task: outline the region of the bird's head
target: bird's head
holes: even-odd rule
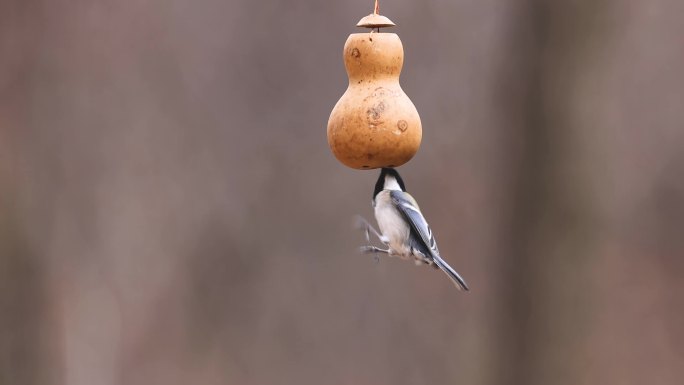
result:
[[[404,183],[402,179],[396,169],[392,168],[382,168],[380,174],[376,183],[373,198],[377,197],[377,194],[384,190],[406,191]]]

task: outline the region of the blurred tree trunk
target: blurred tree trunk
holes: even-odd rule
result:
[[[4,155],[0,170],[0,385],[21,384],[61,384],[56,365],[59,354],[57,343],[57,327],[51,311],[55,307],[50,302],[50,296],[48,289],[46,265],[41,258],[33,253],[22,229],[21,220],[16,209],[18,202],[14,187],[18,184],[12,177],[10,151],[7,141],[0,144],[0,154]]]
[[[601,231],[597,195],[592,181],[602,161],[600,153],[595,147],[593,127],[583,126],[579,112],[587,68],[594,49],[605,40],[605,32],[600,25],[601,14],[606,10],[594,1],[559,2],[549,1],[531,1],[518,10],[517,31],[511,35],[511,55],[513,59],[509,82],[523,82],[525,86],[515,90],[523,95],[506,95],[513,117],[520,116],[512,127],[520,136],[517,157],[514,181],[509,236],[510,252],[502,254],[503,260],[501,338],[505,343],[501,355],[501,377],[495,383],[522,384],[581,384],[584,374],[583,349],[589,334],[588,326],[593,313],[592,291],[590,275],[597,261],[600,250],[597,234]]]

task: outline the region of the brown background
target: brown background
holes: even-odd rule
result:
[[[256,1],[242,0],[54,1],[4,0],[0,2],[0,384],[681,384],[684,377],[684,62],[684,3],[678,0],[547,1],[471,0],[381,1],[381,11],[396,22],[407,54],[401,83],[421,114],[425,134],[420,152],[401,172],[433,227],[444,257],[470,282],[472,293],[458,293],[442,274],[396,260],[373,261],[354,252],[364,239],[351,225],[355,213],[371,218],[370,198],[377,172],[354,171],[337,164],[326,145],[325,126],[331,109],[347,85],[340,51],[355,22],[372,10],[372,1]]]

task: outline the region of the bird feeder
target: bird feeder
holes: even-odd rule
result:
[[[327,131],[328,143],[335,157],[346,166],[356,169],[371,169],[385,167],[397,167],[409,161],[417,152],[421,142],[422,132],[421,122],[416,108],[400,86],[399,79],[404,57],[403,46],[397,34],[380,32],[381,28],[391,27],[395,25],[390,19],[378,13],[378,5],[376,0],[374,12],[360,20],[356,26],[369,29],[368,32],[351,34],[345,43],[343,55],[346,70],[349,80],[349,86],[332,111],[328,122]]]

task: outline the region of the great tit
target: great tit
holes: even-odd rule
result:
[[[424,263],[440,269],[453,281],[457,288],[468,291],[468,286],[461,276],[441,258],[435,239],[429,226],[422,214],[416,201],[406,190],[404,183],[398,172],[392,168],[382,168],[381,172],[375,186],[372,202],[375,216],[380,232],[376,230],[367,222],[361,218],[362,224],[365,228],[367,241],[369,241],[369,231],[373,232],[388,249],[381,249],[374,246],[362,246],[361,251],[365,253],[385,253],[391,256],[396,256],[406,259],[413,257],[417,265]]]

